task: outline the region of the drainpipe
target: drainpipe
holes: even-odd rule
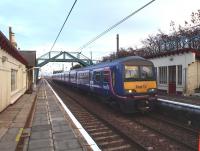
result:
[[[187,92],[187,68],[185,68],[185,85],[184,83],[185,95]]]
[[[199,81],[199,77],[198,79],[199,74],[198,65],[200,63],[197,59],[197,88],[199,88],[200,86]]]
[[[185,79],[184,88],[184,92],[186,96],[187,92],[187,70],[188,64],[186,62],[187,58],[186,60],[186,54],[184,54],[184,63],[185,69],[184,67],[185,73],[184,71],[185,76],[184,81]]]

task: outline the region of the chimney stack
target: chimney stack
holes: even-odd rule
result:
[[[9,27],[9,39],[12,45],[16,48],[17,48],[17,44],[15,40],[15,35],[12,31],[12,27]]]

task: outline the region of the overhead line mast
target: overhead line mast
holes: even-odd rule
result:
[[[133,12],[129,15],[124,18],[113,25],[104,31],[100,34],[96,36],[96,37],[89,41],[78,49],[77,50],[78,52],[79,50],[81,54],[82,50],[83,49],[92,43],[97,40],[110,31],[125,21],[140,11],[155,1],[156,0],[153,0],[149,2],[140,8]]]

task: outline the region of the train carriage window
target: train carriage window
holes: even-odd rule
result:
[[[109,83],[109,71],[104,71],[103,74],[103,82],[108,83]]]
[[[87,72],[83,73],[79,73],[79,76],[77,76],[81,79],[89,79],[89,73]]]
[[[87,84],[89,81],[89,72],[82,72],[84,73],[79,73],[79,79],[80,79],[82,84]]]

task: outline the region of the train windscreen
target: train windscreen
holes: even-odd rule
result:
[[[124,81],[131,81],[146,80],[154,80],[153,67],[154,66],[136,66],[130,65],[132,66],[128,65],[130,66],[125,65],[125,68]]]

